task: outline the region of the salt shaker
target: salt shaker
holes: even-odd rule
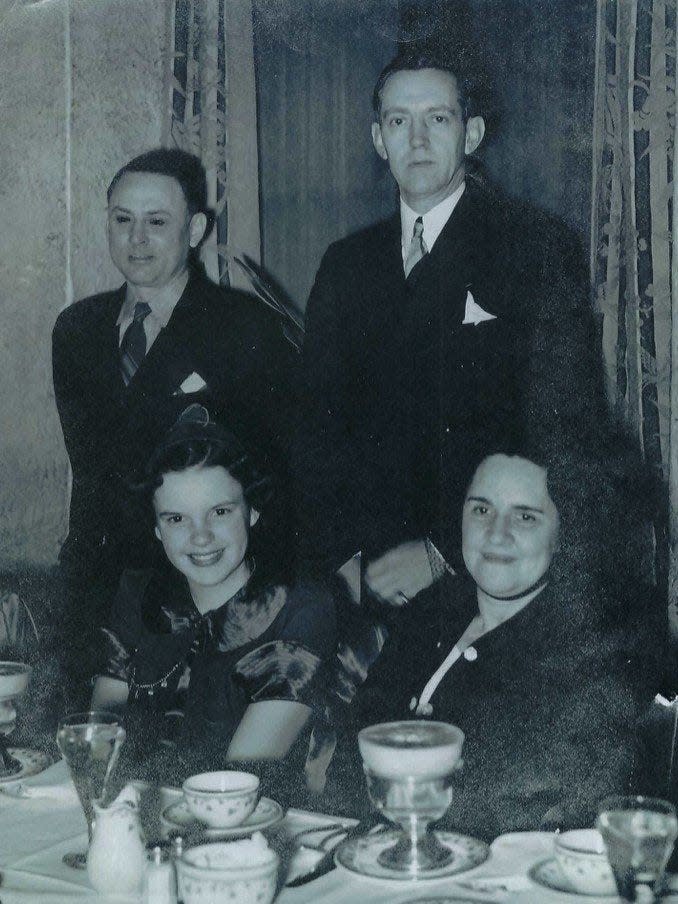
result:
[[[153,850],[147,864],[144,880],[143,895],[142,900],[144,904],[177,904],[177,886],[175,868],[169,856],[163,857],[163,851],[157,845]]]

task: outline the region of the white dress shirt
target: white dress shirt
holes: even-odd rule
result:
[[[400,205],[401,227],[401,240],[403,265],[408,255],[413,235],[415,221],[421,216],[423,223],[423,240],[428,252],[430,252],[461,197],[465,188],[465,183],[463,183],[450,195],[429,211],[423,215],[415,212],[401,198]]]
[[[167,326],[175,307],[183,293],[188,281],[188,272],[184,271],[180,276],[166,285],[151,297],[138,297],[133,287],[127,284],[125,301],[121,307],[117,322],[119,329],[119,346],[127,329],[132,322],[136,304],[140,301],[144,301],[149,304],[151,311],[144,320],[143,325],[146,338],[146,353],[150,349],[153,343],[163,328]]]

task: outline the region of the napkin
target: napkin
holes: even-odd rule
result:
[[[29,799],[45,799],[54,802],[59,802],[67,804],[78,804],[78,799],[77,792],[73,786],[61,785],[55,784],[51,785],[29,786],[20,782],[13,783],[0,787],[0,791],[7,796],[16,798]]]
[[[71,780],[65,761],[60,760],[38,775],[21,781],[8,782],[0,785],[0,793],[8,797],[19,799],[43,799],[52,803],[58,802],[67,805],[79,805],[79,800],[74,786]]]

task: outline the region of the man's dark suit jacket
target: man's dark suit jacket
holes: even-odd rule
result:
[[[370,557],[406,540],[429,535],[448,557],[458,555],[460,498],[481,454],[497,444],[516,441],[526,431],[559,432],[581,439],[601,415],[603,394],[595,325],[589,302],[587,280],[576,242],[565,228],[532,208],[510,202],[467,179],[466,189],[431,251],[405,281],[399,214],[332,245],[324,256],[311,293],[306,316],[305,369],[311,401],[312,439],[306,444],[307,468],[314,482],[314,511],[307,512],[315,554],[338,565],[359,548]],[[468,295],[495,320],[463,324]]]
[[[296,353],[283,338],[278,324],[258,302],[236,291],[224,290],[197,273],[193,273],[167,325],[159,335],[127,388],[120,374],[118,317],[125,295],[125,287],[81,300],[60,313],[53,332],[53,368],[55,395],[73,475],[69,534],[62,551],[62,562],[74,573],[83,577],[109,571],[116,576],[124,566],[149,565],[150,549],[159,545],[152,536],[152,523],[127,489],[131,472],[142,468],[159,439],[186,406],[196,400],[219,412],[224,422],[249,443],[262,447],[278,459],[284,458],[292,436],[297,407]],[[194,372],[206,382],[206,388],[198,393],[182,394],[179,387]]]

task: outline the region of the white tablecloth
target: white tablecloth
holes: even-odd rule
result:
[[[553,855],[553,836],[546,833],[531,832],[504,835],[493,842],[488,860],[477,868],[462,875],[441,880],[416,882],[385,881],[362,878],[337,868],[321,878],[298,888],[284,888],[276,900],[276,904],[394,904],[430,897],[456,894],[459,898],[504,904],[612,904],[615,898],[583,896],[552,891],[534,882],[528,874],[533,865]],[[0,869],[3,875],[0,890],[0,904],[28,904],[33,901],[54,904],[101,902],[105,899],[93,892],[89,886],[86,873],[72,870],[60,862],[64,853],[85,848],[87,840],[85,820],[81,808],[72,799],[16,798],[0,793]],[[498,890],[489,894],[471,891],[456,884],[474,877],[508,877],[509,892]],[[291,834],[332,819],[301,811],[291,810],[280,828]],[[65,763],[59,762],[28,783],[32,785],[69,783]]]

